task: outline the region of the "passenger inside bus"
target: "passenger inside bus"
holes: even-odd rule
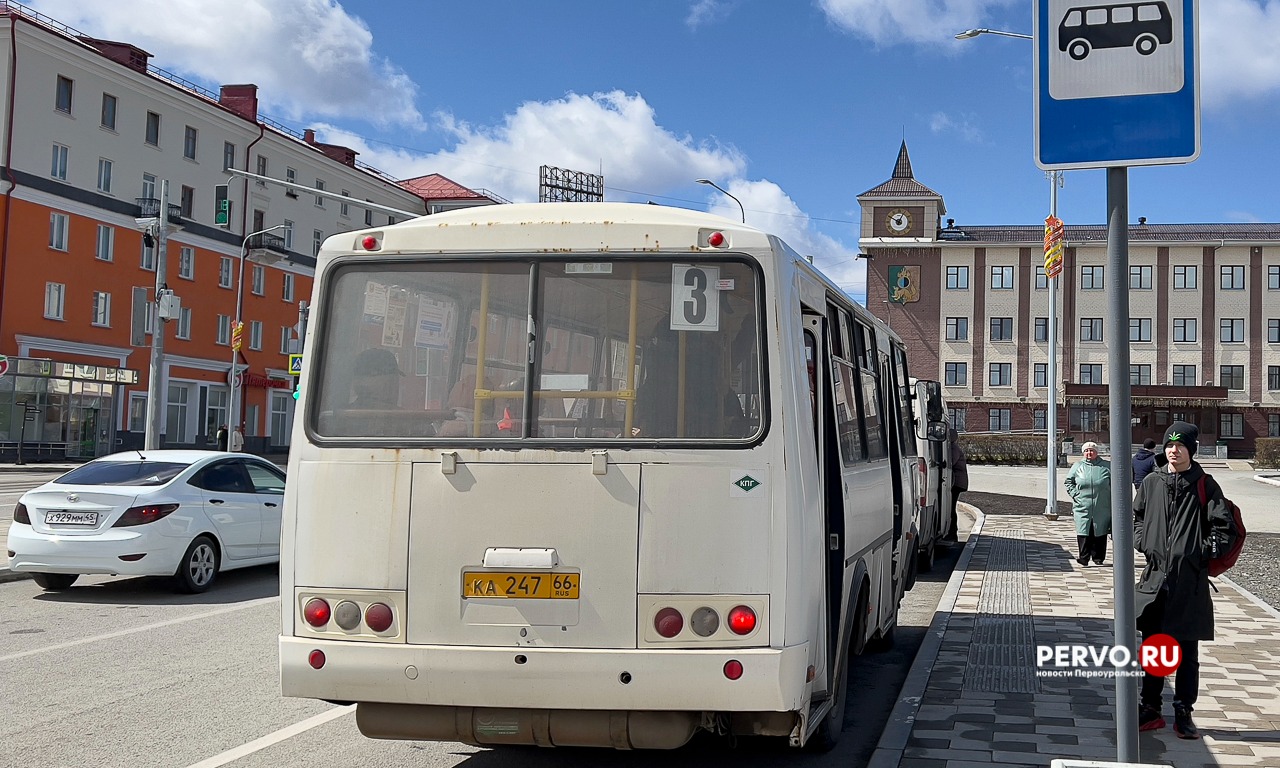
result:
[[[738,438],[748,435],[752,427],[744,411],[738,391],[733,385],[734,371],[745,362],[738,356],[749,354],[754,347],[754,322],[748,317],[743,319],[732,344],[726,346],[721,333],[671,330],[667,319],[660,320],[646,340],[642,349],[640,378],[637,387],[635,417],[631,437]],[[682,333],[685,347],[682,356],[680,346]],[[683,399],[680,390],[680,380],[684,382]]]
[[[399,407],[399,398],[402,373],[394,353],[384,348],[373,347],[364,350],[356,358],[353,370],[352,385],[353,399],[349,407],[360,409],[394,409]]]

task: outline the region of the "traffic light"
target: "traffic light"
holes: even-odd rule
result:
[[[300,377],[294,377],[294,385],[292,395],[294,400],[298,400],[300,396]]]
[[[216,202],[215,225],[222,227],[229,227],[230,223],[230,203],[227,184],[220,184],[215,186],[215,198]]]

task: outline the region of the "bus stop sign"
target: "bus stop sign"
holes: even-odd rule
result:
[[[1197,0],[1129,0],[1123,3],[1100,0],[1036,0],[1033,26],[1035,42],[1035,160],[1042,169],[1050,170],[1186,163],[1196,159],[1200,151]]]

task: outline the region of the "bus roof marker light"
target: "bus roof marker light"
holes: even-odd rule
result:
[[[722,232],[716,231],[709,234],[707,242],[712,247],[722,247],[726,242],[726,237]]]
[[[361,247],[368,251],[378,250],[380,247],[380,243],[377,237],[373,235],[366,235],[361,240]]]

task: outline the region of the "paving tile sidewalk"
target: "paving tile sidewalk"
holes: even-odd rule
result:
[[[1051,523],[1039,517],[983,517],[980,513],[870,765],[874,768],[952,768],[1048,766],[1054,758],[1116,761],[1115,678],[1038,677],[1035,645],[1076,644],[1109,647],[1113,644],[1114,583],[1109,551],[1106,566],[1081,568],[1074,562],[1075,530],[1069,515]],[[1201,644],[1201,691],[1194,716],[1204,738],[1198,741],[1179,740],[1172,731],[1171,685],[1165,693],[1166,729],[1139,734],[1140,763],[1191,768],[1229,766],[1280,767],[1280,613],[1223,578],[1214,597],[1217,640]]]

